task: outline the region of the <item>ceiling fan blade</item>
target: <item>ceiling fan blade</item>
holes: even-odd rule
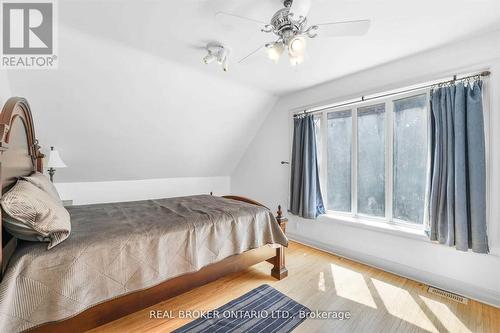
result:
[[[298,17],[297,18],[301,16],[306,17],[308,14],[310,10],[311,4],[311,0],[293,0],[290,12],[293,13],[294,17]]]
[[[261,46],[259,47],[244,57],[238,61],[238,64],[240,64],[244,62],[257,53],[264,48],[265,48],[265,46]]]
[[[328,23],[320,24],[316,25],[319,27],[318,32],[318,37],[330,37],[353,36],[360,36],[365,35],[368,31],[371,25],[371,20],[359,20],[357,21],[351,21]]]
[[[215,20],[225,28],[233,28],[240,27],[243,25],[250,25],[252,28],[259,27],[261,28],[267,24],[265,22],[242,16],[235,14],[228,13],[222,12],[215,13]]]

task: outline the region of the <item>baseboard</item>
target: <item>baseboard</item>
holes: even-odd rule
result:
[[[500,308],[500,293],[496,291],[479,287],[471,284],[433,273],[371,255],[359,252],[325,243],[306,237],[292,233],[288,231],[287,235],[289,239],[307,246],[339,256],[376,268],[431,286],[446,290],[495,307]]]

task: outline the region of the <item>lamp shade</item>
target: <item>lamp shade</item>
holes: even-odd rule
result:
[[[50,154],[49,152],[49,157],[47,165],[47,167],[52,168],[63,168],[67,167],[67,166],[61,158],[58,151],[53,148],[55,147],[51,147]]]

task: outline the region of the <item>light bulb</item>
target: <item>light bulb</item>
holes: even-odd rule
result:
[[[302,37],[293,37],[289,42],[288,46],[290,55],[295,56],[303,56],[305,49],[306,43],[304,38]]]
[[[279,60],[284,50],[284,45],[281,43],[275,43],[270,47],[268,49],[268,57],[275,62],[278,63]]]

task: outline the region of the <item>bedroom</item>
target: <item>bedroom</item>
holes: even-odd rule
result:
[[[337,332],[498,332],[500,328],[500,207],[495,204],[500,198],[500,115],[500,4],[496,0],[422,1],[273,0],[103,1],[63,0],[18,1],[1,0],[2,57],[0,72],[0,165],[2,232],[0,299],[0,332],[138,332],[195,331],[195,326],[208,332]],[[249,298],[244,312],[236,310]]]

